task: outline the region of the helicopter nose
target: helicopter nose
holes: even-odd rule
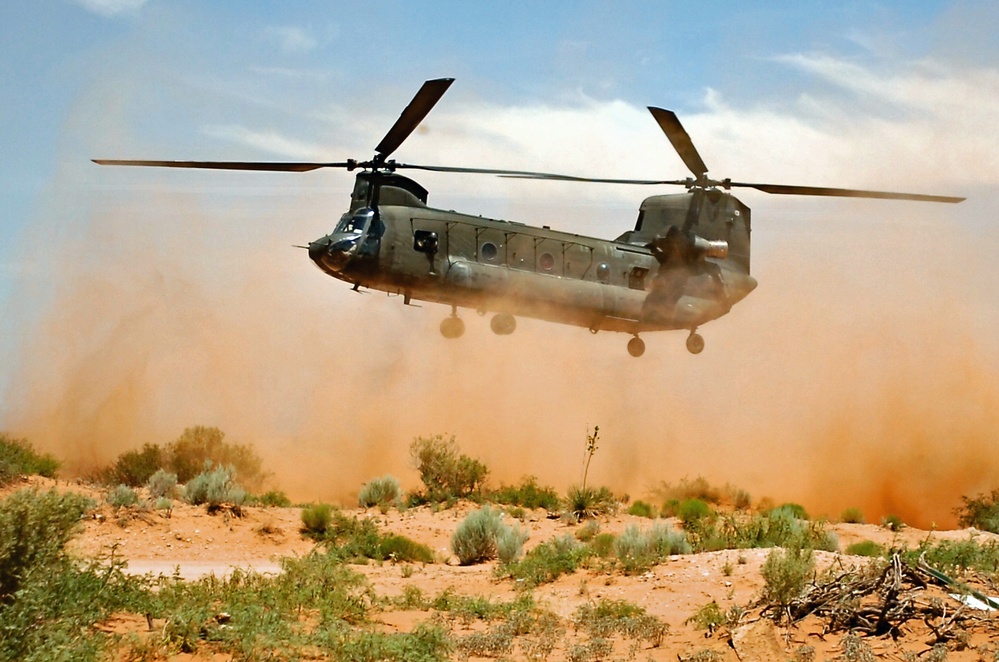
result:
[[[358,236],[343,237],[327,236],[309,244],[309,257],[322,269],[330,273],[337,273],[343,270],[351,258],[358,242]]]
[[[329,237],[324,237],[320,239],[309,243],[308,250],[310,259],[317,263],[320,262],[327,251],[330,243]]]

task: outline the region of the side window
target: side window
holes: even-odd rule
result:
[[[437,254],[439,247],[438,233],[425,230],[416,230],[414,233],[414,242],[413,246],[414,250],[430,255]]]
[[[645,291],[645,278],[649,271],[648,269],[641,267],[635,267],[630,270],[628,280],[630,289]]]

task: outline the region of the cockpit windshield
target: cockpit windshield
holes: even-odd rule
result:
[[[333,233],[363,233],[368,224],[375,214],[372,209],[360,209],[352,214],[343,214]]]

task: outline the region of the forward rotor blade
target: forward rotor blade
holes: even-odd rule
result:
[[[145,160],[93,159],[94,163],[101,165],[133,166],[231,170],[256,171],[293,172],[305,172],[321,168],[349,168],[352,164],[346,162],[332,163],[298,162],[253,162],[231,161],[179,161]]]
[[[675,114],[671,111],[655,107],[647,107],[689,170],[699,179],[704,176],[708,169],[695,148],[689,135],[683,127]]]
[[[401,145],[422,121],[447,90],[454,80],[452,77],[426,81],[389,131],[375,149],[376,153],[384,160]]]
[[[858,198],[904,200],[926,202],[957,203],[962,202],[966,198],[960,197],[877,191],[836,188],[763,184],[731,182],[729,186],[751,188],[773,194]]]
[[[396,169],[410,169],[434,172],[482,174],[498,175],[511,178],[568,181],[642,184],[654,184],[675,183],[682,184],[683,182],[669,182],[648,180],[596,179],[531,171],[509,170],[502,169],[437,166],[400,163],[391,162],[391,166]]]
[[[642,180],[626,179],[581,177],[555,174],[539,173],[516,173],[501,175],[505,177],[524,179],[540,179],[545,180],[590,183],[599,183],[633,185],[688,185],[690,182],[686,180]]]

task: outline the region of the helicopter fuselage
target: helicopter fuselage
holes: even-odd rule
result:
[[[644,201],[636,228],[613,241],[427,207],[425,190],[413,180],[393,173],[363,172],[358,175],[350,210],[343,215],[334,232],[310,244],[309,256],[325,273],[354,285],[404,296],[405,301],[418,300],[496,313],[492,329],[500,334],[512,332],[513,315],[585,327],[592,331],[607,330],[637,334],[645,331],[695,328],[723,315],[757,286],[749,272],[749,240],[748,209],[725,192],[690,216],[693,194],[651,197]],[[716,256],[705,250],[684,259],[664,257],[655,244],[672,227],[679,229],[686,223],[683,233],[713,244]],[[705,220],[714,219],[716,227],[705,227]]]

